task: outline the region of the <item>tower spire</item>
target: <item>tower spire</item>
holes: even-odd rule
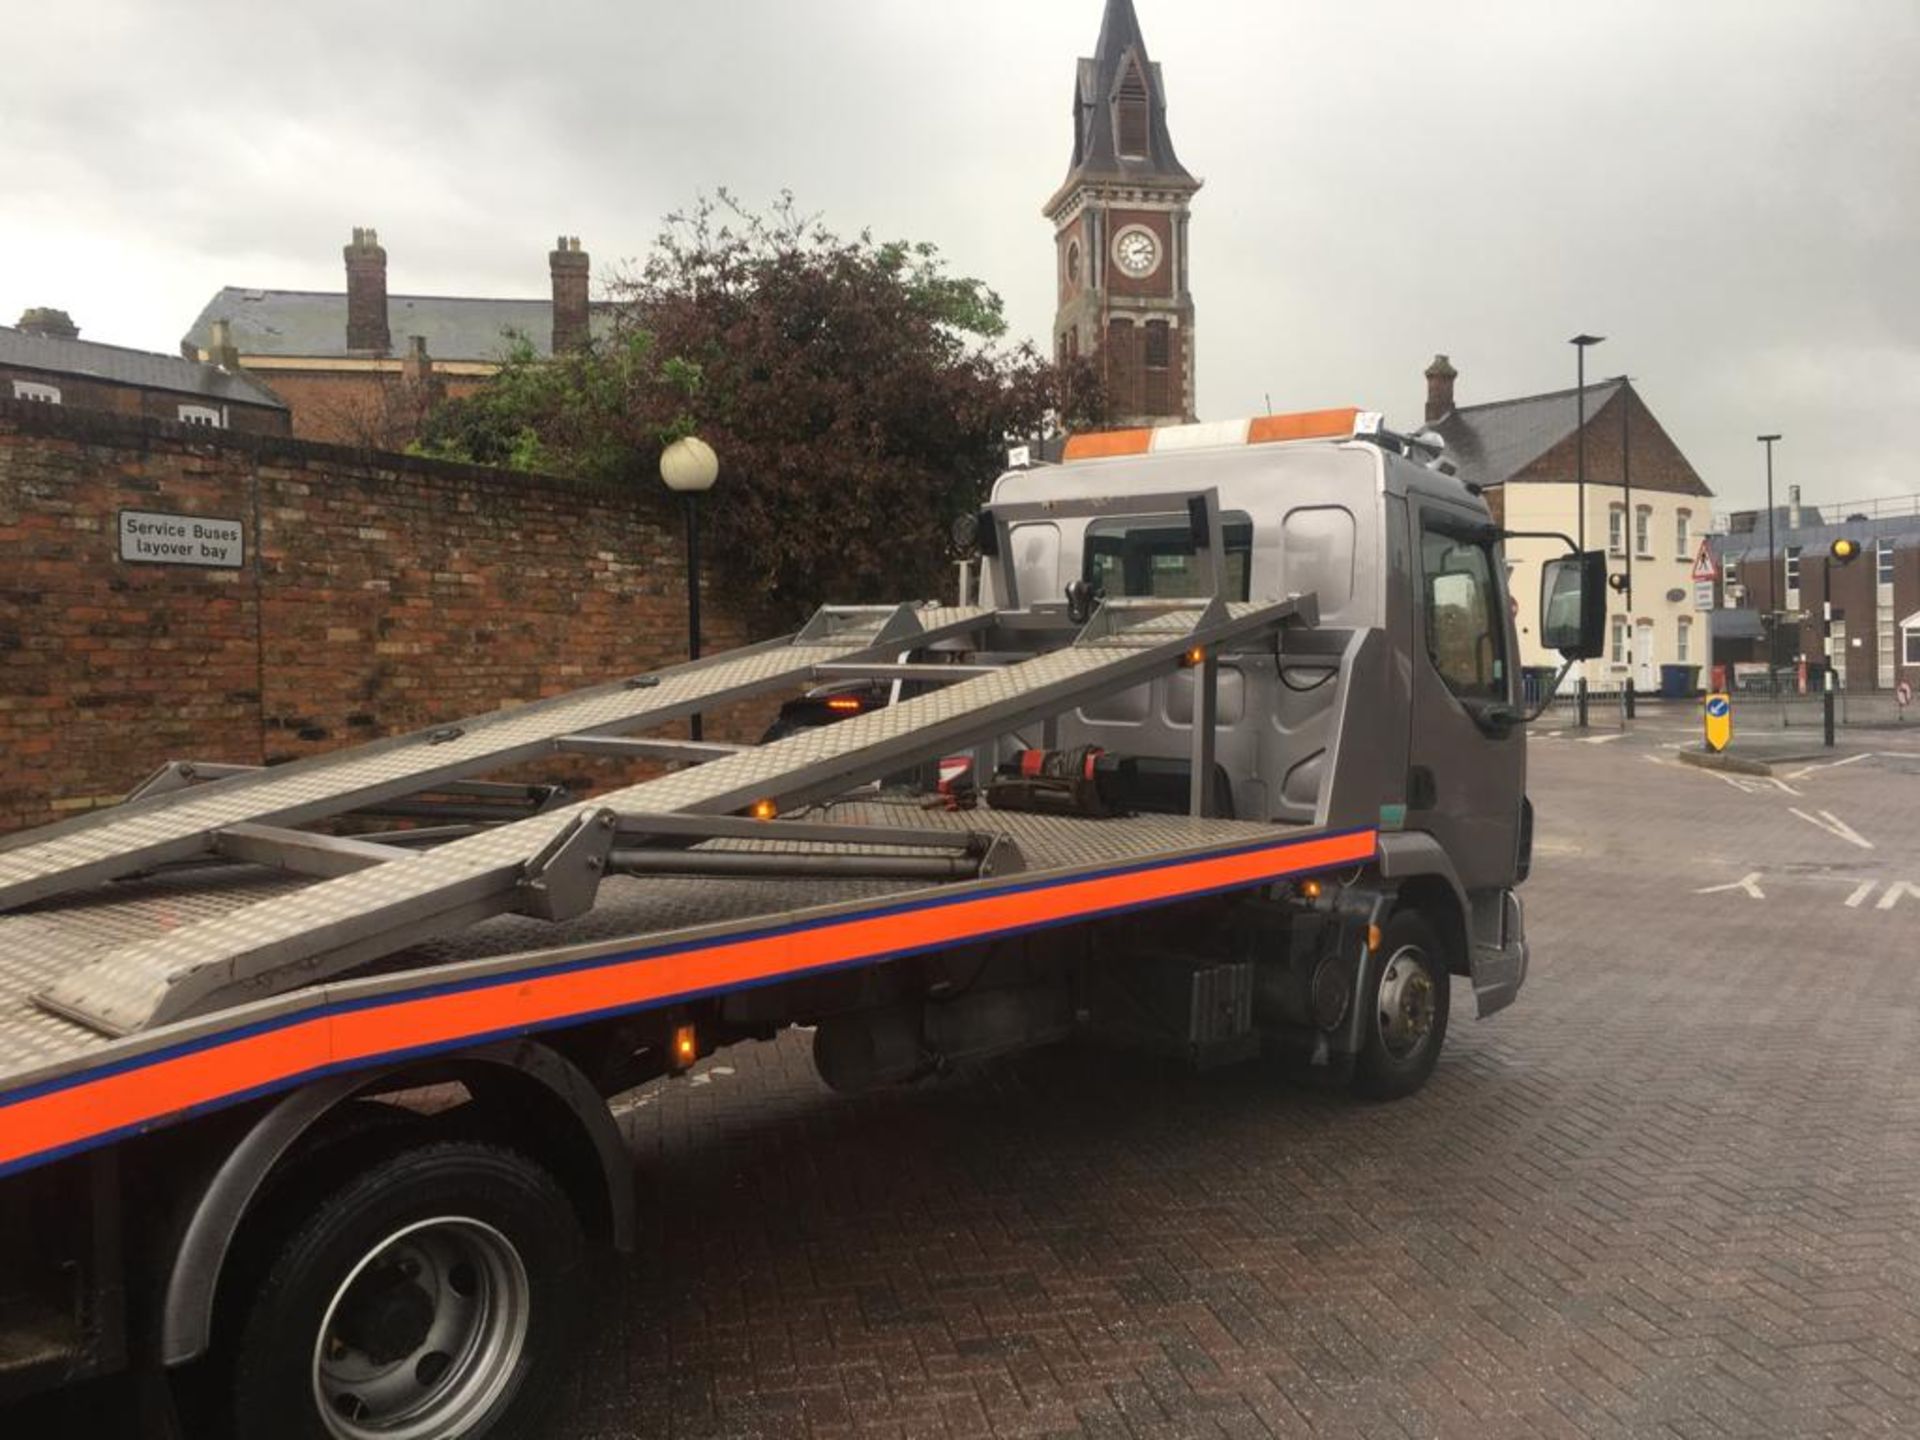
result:
[[[1112,419],[1128,423],[1159,423],[1191,418],[1194,409],[1193,310],[1188,284],[1187,231],[1189,202],[1201,184],[1180,163],[1169,132],[1162,69],[1150,58],[1132,0],[1106,0],[1095,54],[1077,61],[1072,108],[1073,142],[1068,175],[1043,208],[1055,231],[1059,292],[1054,348],[1062,360],[1091,356],[1104,378]]]

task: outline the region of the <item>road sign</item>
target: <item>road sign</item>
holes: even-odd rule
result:
[[[1719,578],[1719,570],[1710,549],[1708,540],[1703,537],[1700,542],[1692,565],[1691,578],[1697,582],[1711,582]]]
[[[1706,695],[1704,709],[1705,742],[1708,750],[1717,753],[1725,750],[1732,737],[1732,710],[1730,696],[1722,691]]]
[[[1714,609],[1714,586],[1712,581],[1694,581],[1694,607],[1696,611],[1706,612]]]
[[[1913,688],[1911,683],[1903,680],[1895,688],[1895,695],[1898,706],[1903,708],[1911,704],[1913,699]]]

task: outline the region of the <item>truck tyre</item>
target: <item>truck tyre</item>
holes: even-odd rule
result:
[[[234,1341],[231,1400],[236,1440],[499,1440],[536,1434],[550,1393],[564,1371],[577,1312],[583,1236],[571,1203],[548,1171],[513,1150],[482,1143],[438,1142],[413,1148],[363,1169],[309,1207],[266,1261],[263,1280],[248,1301]]]
[[[1362,993],[1369,1001],[1363,1020],[1363,1041],[1354,1072],[1354,1090],[1366,1098],[1384,1100],[1401,1098],[1416,1092],[1432,1074],[1444,1041],[1449,1012],[1449,968],[1445,952],[1430,924],[1414,910],[1400,910],[1391,915],[1383,928],[1381,945],[1368,957]]]

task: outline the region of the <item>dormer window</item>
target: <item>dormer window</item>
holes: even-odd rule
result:
[[[1147,88],[1139,63],[1133,61],[1128,64],[1121,77],[1114,97],[1116,146],[1121,157],[1131,159],[1146,159],[1149,152],[1149,105]]]

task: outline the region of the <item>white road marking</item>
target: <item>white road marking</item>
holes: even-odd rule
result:
[[[1697,889],[1694,893],[1702,895],[1740,890],[1753,899],[1762,900],[1766,898],[1759,884],[1764,872],[1751,872],[1739,880],[1721,885]]]
[[[1869,880],[1860,882],[1844,903],[1848,908],[1859,908],[1876,887],[1877,882]]]
[[[1895,881],[1889,883],[1876,908],[1890,911],[1904,894],[1920,900],[1920,887],[1905,881]]]
[[[1593,745],[1605,744],[1625,738],[1624,732],[1583,737],[1581,743]]]
[[[1875,849],[1874,845],[1860,835],[1830,811],[1821,810],[1818,818],[1796,807],[1790,807],[1790,813],[1838,838],[1845,840],[1862,848]]]
[[[1818,771],[1843,767],[1872,757],[1871,751],[1837,761],[1812,764],[1790,773],[1786,779],[1800,779]]]

